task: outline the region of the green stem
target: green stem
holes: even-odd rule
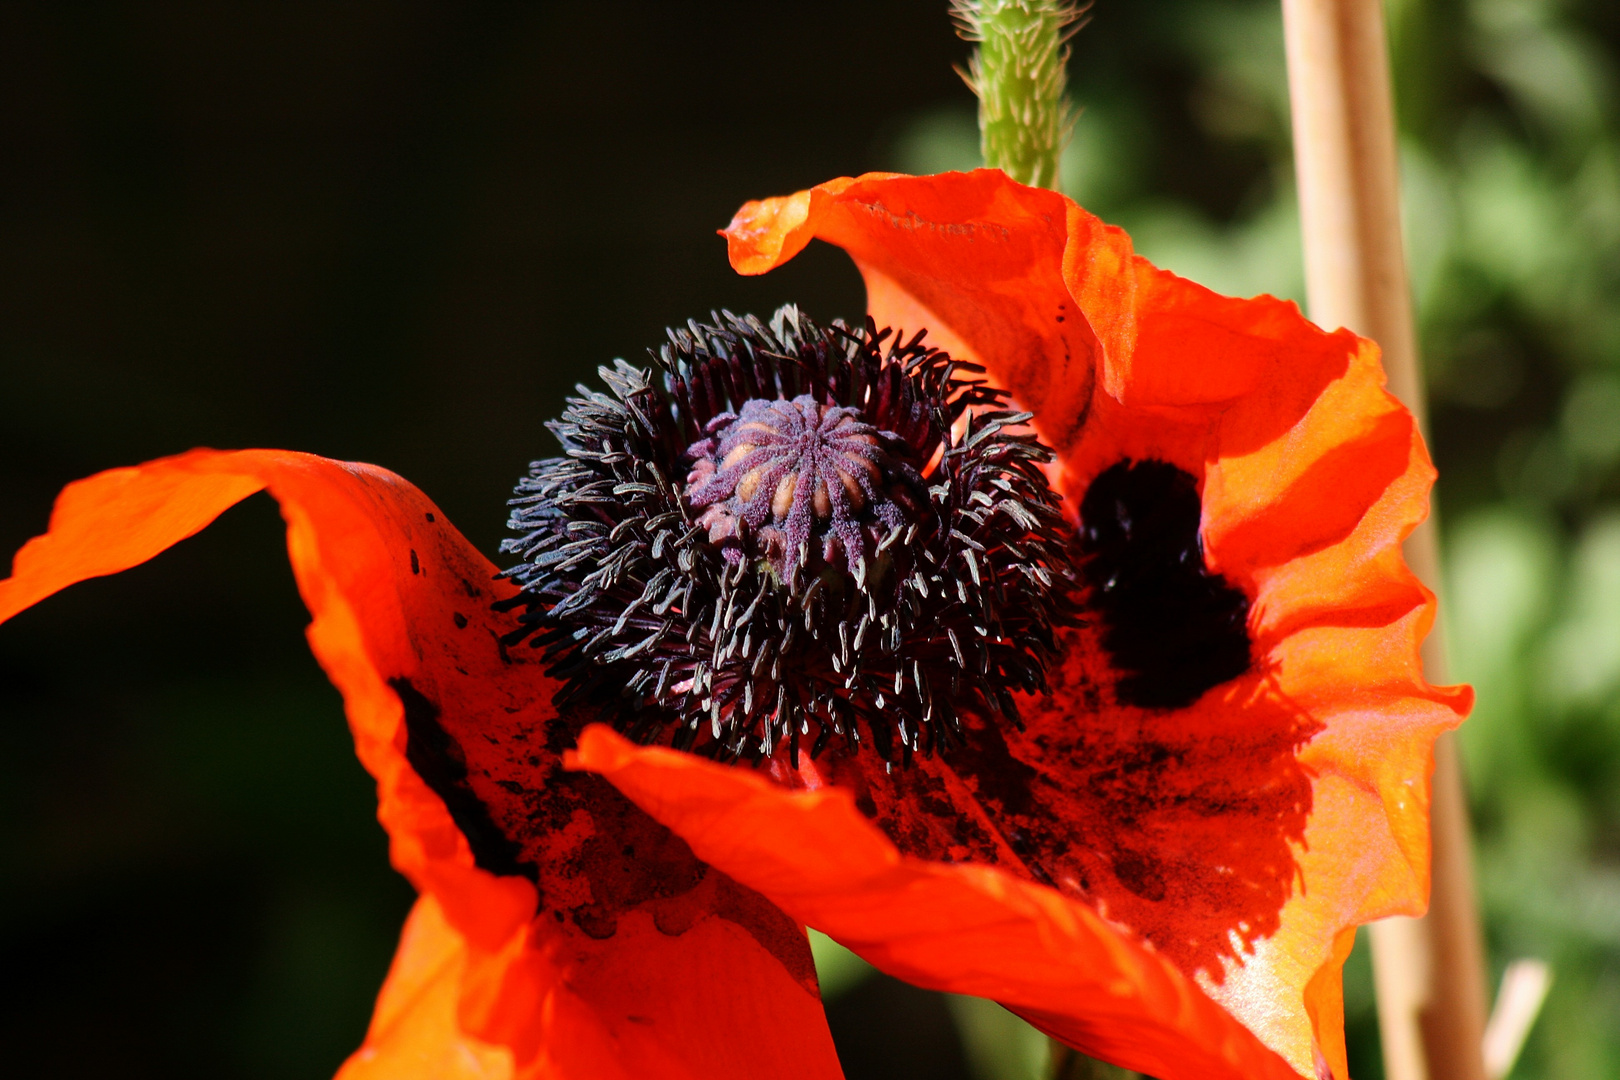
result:
[[[1066,42],[1077,27],[1083,8],[1070,0],[953,0],[952,11],[961,36],[978,44],[962,77],[978,96],[982,154],[987,165],[1000,168],[1018,182],[1054,189],[1058,181],[1058,162],[1074,118],[1066,96],[1068,48]]]

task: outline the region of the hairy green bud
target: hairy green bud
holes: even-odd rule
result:
[[[1049,188],[1058,186],[1058,162],[1072,126],[1073,113],[1066,96],[1068,40],[1079,27],[1085,6],[1070,0],[952,0],[952,14],[961,37],[978,44],[962,76],[979,99],[981,146],[985,164],[1000,168],[1020,183]]]

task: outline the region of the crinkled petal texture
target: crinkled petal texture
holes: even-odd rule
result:
[[[604,775],[639,805],[686,836],[699,857],[738,869],[756,889],[850,947],[883,970],[922,986],[996,999],[1053,1034],[1092,1054],[1168,1080],[1289,1078],[1293,1070],[1164,958],[1136,943],[1083,904],[993,867],[906,857],[857,810],[851,793],[839,787],[792,793],[762,777],[662,748],[638,748],[602,724],[586,728],[574,762]]]
[[[420,491],[385,470],[286,451],[199,452],[110,471],[68,486],[57,503],[48,533],[24,546],[0,592],[0,621],[76,581],[133,567],[205,527],[229,506],[264,488],[281,503],[296,582],[313,618],[307,633],[315,655],[343,696],[359,757],[378,782],[380,819],[390,835],[392,861],[420,890],[364,1045],[343,1067],[344,1078],[557,1078],[561,1080],[840,1077],[802,929],[760,897],[695,861],[689,850],[597,778],[562,772],[551,685],[532,656],[509,655],[498,640],[508,628],[489,605],[512,590]],[[495,784],[514,766],[527,770],[523,798]]]
[[[590,733],[578,763],[600,771],[713,864],[897,975],[928,985],[995,997],[1082,1050],[1164,1077],[1346,1075],[1339,973],[1358,923],[1423,909],[1428,885],[1428,796],[1433,740],[1468,711],[1470,692],[1429,686],[1417,650],[1434,617],[1434,600],[1404,565],[1399,544],[1424,516],[1433,472],[1411,416],[1385,391],[1376,346],[1346,331],[1324,333],[1283,300],[1224,298],[1135,257],[1128,238],[1062,197],[988,171],[916,178],[874,174],[744,206],[725,233],[736,269],[762,274],[820,238],[847,249],[863,274],[877,325],[918,330],[1011,390],[1060,457],[1058,484],[1075,507],[1101,473],[1125,461],[1166,461],[1197,481],[1206,566],[1247,596],[1251,668],[1182,708],[1127,708],[1115,695],[1096,627],[1069,632],[1050,698],[1025,701],[1025,731],[977,729],[975,750],[883,774],[822,765],[840,791],[793,792]]]

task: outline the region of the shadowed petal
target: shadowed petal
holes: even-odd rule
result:
[[[1082,903],[989,866],[942,863],[905,856],[857,810],[850,792],[837,788],[791,793],[760,776],[661,748],[636,747],[604,726],[592,725],[583,733],[574,764],[603,774],[651,815],[690,839],[695,853],[773,898],[795,917],[834,936],[881,969],[923,986],[993,998],[1087,1052],[1167,1080],[1259,1080],[1294,1076],[1288,1065],[1163,958],[1128,939]]]
[[[313,619],[308,631],[311,648],[344,699],[359,758],[378,782],[379,818],[389,833],[391,860],[424,893],[408,924],[367,1040],[344,1075],[577,1078],[839,1077],[802,929],[753,893],[697,862],[686,847],[594,777],[547,778],[560,771],[551,684],[533,658],[509,656],[497,639],[508,629],[489,606],[512,590],[420,491],[386,470],[286,451],[197,452],[80,480],[63,491],[47,533],[19,551],[12,578],[0,583],[0,621],[75,581],[130,568],[200,530],[231,505],[264,488],[281,503],[294,575]]]

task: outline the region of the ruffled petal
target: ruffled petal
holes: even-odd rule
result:
[[[459,990],[471,955],[466,939],[449,924],[437,901],[431,895],[420,897],[408,918],[387,979],[377,1001],[364,1045],[343,1064],[337,1080],[388,1080],[399,1077],[433,1077],[448,1080],[511,1080],[515,1071],[511,1048],[485,1042],[463,1032],[458,1021]]]
[[[423,894],[407,926],[367,1039],[344,1075],[578,1078],[840,1077],[802,930],[760,897],[694,861],[684,844],[636,811],[603,782],[552,784],[550,798],[535,792],[561,764],[547,738],[559,723],[537,657],[510,655],[499,640],[509,628],[490,606],[513,590],[417,489],[385,470],[283,451],[199,451],[89,478],[67,487],[54,510],[49,533],[26,544],[0,589],[0,621],[75,581],[132,567],[201,529],[231,505],[264,488],[282,504],[294,577],[313,618],[308,634],[312,650],[344,698],[359,757],[378,782],[379,818],[389,833],[391,860]]]
[[[880,324],[912,331],[925,328],[955,355],[989,365],[996,383],[1012,392],[1025,407],[1041,413],[1040,428],[1048,444],[1063,452],[1077,432],[1091,394],[1097,340],[1063,281],[1065,227],[1075,204],[1055,193],[1013,184],[996,170],[915,179],[878,173],[832,181],[796,195],[747,203],[724,231],[732,264],[741,273],[761,274],[800,252],[813,236],[836,244],[849,252],[868,281],[869,312]]]
[[[1346,1076],[1338,975],[1354,924],[1423,908],[1428,888],[1428,790],[1433,738],[1468,712],[1470,692],[1433,688],[1423,679],[1417,648],[1433,621],[1434,599],[1406,569],[1399,544],[1425,515],[1433,471],[1409,413],[1385,391],[1376,347],[1346,331],[1324,333],[1284,300],[1231,300],[1155,267],[1133,253],[1129,238],[1055,193],[1026,188],[991,170],[917,178],[873,174],[742,207],[726,234],[734,268],[763,273],[818,237],[846,248],[867,280],[869,311],[878,324],[926,330],[944,348],[985,365],[992,382],[1010,389],[1063,461],[1059,483],[1073,507],[1103,471],[1126,461],[1164,460],[1198,481],[1205,564],[1249,597],[1252,670],[1179,711],[1125,709],[1097,696],[1094,636],[1070,634],[1070,669],[1051,704],[1033,704],[1029,733],[1006,733],[1007,757],[1023,775],[1009,799],[966,772],[963,782],[925,764],[929,784],[959,805],[950,784],[968,793],[986,825],[1062,820],[1051,863],[1120,931],[1150,943],[1302,1073]],[[936,839],[924,837],[905,851],[957,857]]]
[[[793,916],[833,936],[885,971],[921,986],[993,998],[1081,1050],[1167,1080],[1292,1078],[1293,1070],[1164,958],[1130,940],[1082,903],[992,867],[907,858],[857,810],[853,796],[842,788],[790,792],[758,775],[661,748],[636,747],[601,724],[586,728],[571,762],[604,775],[651,815],[690,840],[697,855],[771,897]]]

